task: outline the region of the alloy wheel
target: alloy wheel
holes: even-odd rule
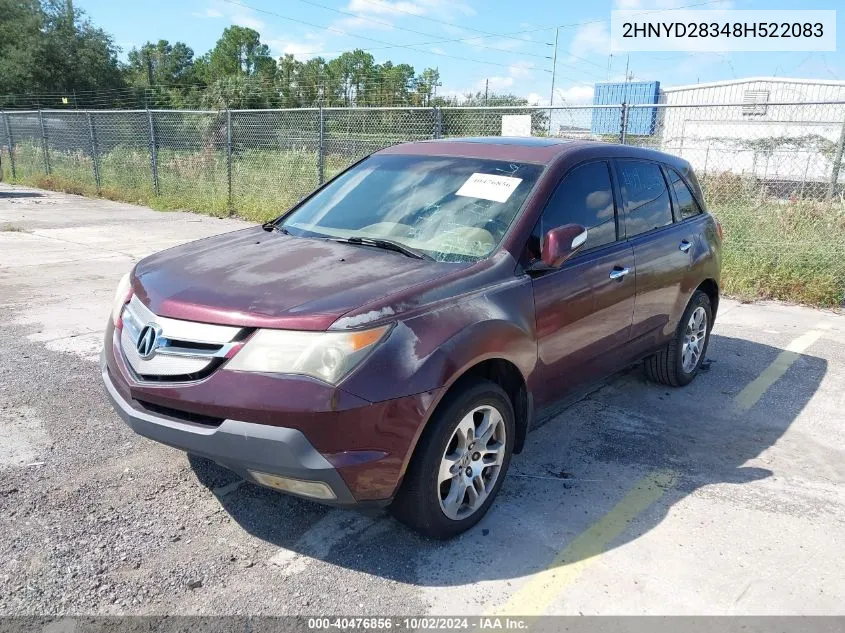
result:
[[[461,419],[448,443],[441,460],[438,476],[438,485],[440,508],[449,519],[458,520],[471,516],[482,506],[498,480],[505,454],[506,438],[506,426],[502,415],[494,406],[482,405],[469,412]]]
[[[704,344],[707,332],[707,315],[705,309],[699,305],[691,314],[685,330],[682,348],[682,367],[684,372],[688,374],[694,371],[700,359],[704,349]]]

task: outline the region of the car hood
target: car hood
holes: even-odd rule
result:
[[[167,317],[231,325],[316,330],[325,329],[346,313],[419,284],[425,284],[468,265],[419,260],[394,252],[324,240],[289,236],[255,227],[184,244],[145,258],[136,266],[132,280],[134,292],[154,313]]]

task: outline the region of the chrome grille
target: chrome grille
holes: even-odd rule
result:
[[[188,377],[204,372],[226,355],[239,338],[242,328],[174,319],[155,315],[137,297],[133,297],[122,313],[123,326],[120,338],[120,346],[124,357],[131,368],[140,378],[167,378]],[[138,349],[139,340],[147,326],[154,326],[157,333],[156,344],[152,352],[142,355]]]

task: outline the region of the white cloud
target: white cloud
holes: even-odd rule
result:
[[[592,104],[594,90],[593,86],[587,85],[574,84],[570,86],[555,89],[554,106],[578,105]],[[549,106],[549,97],[548,93],[542,94],[536,92],[532,92],[525,96],[529,105]]]
[[[532,73],[530,72],[534,65],[532,63],[524,61],[519,61],[509,66],[509,75],[516,79],[530,77]]]
[[[465,3],[452,0],[350,0],[345,10],[354,13],[398,17],[409,14],[415,16],[428,16],[446,18],[454,17],[459,14],[467,16],[475,15],[475,10]]]
[[[282,50],[283,54],[290,54],[299,59],[314,57],[320,51],[315,51],[313,45],[291,42],[284,46]]]
[[[621,10],[665,10],[676,9],[680,7],[690,5],[689,0],[615,0],[613,8]],[[705,6],[697,7],[689,7],[692,9],[711,10],[720,9],[728,9],[733,7],[733,0],[717,0]]]
[[[304,61],[320,55],[325,48],[325,42],[319,35],[309,32],[302,37],[298,39],[288,37],[274,38],[266,41],[274,57],[280,57],[286,54],[291,54],[300,61]]]
[[[265,27],[265,23],[262,21],[250,15],[242,13],[238,13],[231,16],[231,20],[233,24],[244,27],[253,29],[259,31]]]
[[[528,105],[548,105],[548,99],[535,92],[531,92],[525,97],[527,101]]]
[[[191,14],[195,17],[204,18],[211,18],[215,19],[224,17],[224,14],[216,8],[208,8],[204,11],[200,12],[194,12]]]
[[[532,77],[531,70],[534,65],[526,61],[518,61],[508,67],[508,75],[496,75],[481,79],[477,83],[475,87],[476,90],[484,91],[486,86],[491,92],[500,91],[504,91],[513,87],[517,81]]]
[[[395,15],[405,13],[410,13],[414,15],[421,15],[425,14],[425,8],[421,3],[405,1],[400,0],[393,2],[389,0],[351,0],[346,8],[347,11],[359,13],[367,13],[385,15]]]
[[[365,17],[350,17],[339,20],[331,24],[332,28],[348,31],[359,29],[368,29],[389,30],[394,27],[391,21],[378,18],[369,18]]]
[[[589,85],[573,85],[566,88],[555,88],[555,105],[591,104],[593,100],[594,87]]]
[[[514,83],[514,78],[510,76],[493,76],[479,80],[476,85],[476,90],[483,92],[486,88],[493,92],[503,90],[511,87]]]
[[[610,37],[607,22],[595,22],[579,26],[571,43],[569,49],[573,55],[584,56],[591,53],[595,53],[605,55],[610,52]]]

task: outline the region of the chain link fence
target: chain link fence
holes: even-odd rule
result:
[[[237,214],[257,221],[280,215],[304,195],[352,163],[383,147],[404,141],[463,136],[517,134],[622,143],[657,149],[686,158],[698,173],[708,206],[726,228],[725,285],[733,294],[798,300],[821,305],[839,305],[845,287],[845,170],[845,101],[790,103],[664,104],[549,107],[339,108],[209,111],[171,110],[52,110],[3,112],[0,122],[0,150],[5,180],[81,194],[148,204],[158,208],[195,210],[220,215]]]

